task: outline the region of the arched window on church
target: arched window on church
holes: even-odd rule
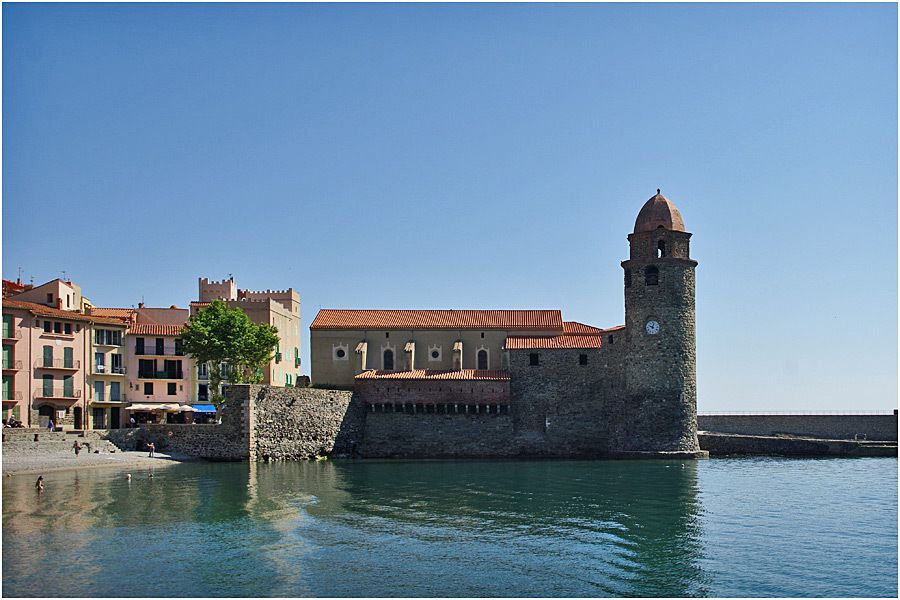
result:
[[[486,350],[483,349],[478,351],[477,356],[477,369],[484,370],[488,369],[488,354]]]
[[[649,266],[645,268],[645,284],[648,286],[654,286],[658,285],[659,279],[659,272],[657,267],[653,266]]]
[[[664,240],[660,240],[658,241],[657,252],[657,258],[661,258],[666,256],[666,245]]]
[[[389,349],[384,351],[383,356],[383,370],[394,370],[394,355],[392,350]]]

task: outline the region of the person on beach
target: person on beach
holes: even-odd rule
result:
[[[135,428],[136,426],[136,422],[134,417],[133,415],[130,419],[129,424],[130,424],[130,428]]]
[[[154,456],[155,447],[153,442],[149,442],[147,445],[148,451],[149,449],[149,453],[148,457],[153,458]]]
[[[73,448],[76,458],[79,454],[81,449],[81,445],[79,441],[75,440],[73,446]]]
[[[35,484],[35,486],[39,494],[42,492],[43,488],[43,475],[39,476]]]
[[[132,476],[129,472],[127,475],[126,473],[126,478],[129,483],[131,482]]]
[[[53,431],[54,427],[54,423],[52,419],[51,418],[48,422],[48,431]]]

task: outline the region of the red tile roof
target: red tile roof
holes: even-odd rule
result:
[[[562,319],[560,310],[344,310],[322,309],[317,315],[309,328],[314,329],[523,329],[527,330],[542,329],[562,330]]]
[[[400,371],[369,370],[356,375],[355,379],[404,379],[427,380],[481,380],[510,381],[510,375],[506,370],[476,370],[472,369],[456,370],[434,370],[418,369],[420,370]]]
[[[130,320],[137,310],[130,308],[113,308],[93,307],[90,314],[98,316],[112,317]]]
[[[571,335],[599,335],[603,330],[599,328],[577,322],[563,322],[563,333]]]
[[[183,325],[150,324],[144,323],[138,323],[131,326],[128,331],[129,335],[175,336],[180,335]]]
[[[85,322],[124,326],[123,320],[101,316],[88,315],[73,311],[68,311],[30,302],[12,300],[8,298],[4,298],[2,303],[4,308],[14,308],[27,310],[37,316],[41,316]]]
[[[544,349],[598,349],[602,346],[601,336],[597,335],[588,335],[581,334],[577,335],[565,335],[542,337],[507,337],[505,346],[507,350]]]

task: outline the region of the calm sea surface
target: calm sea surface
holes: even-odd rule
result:
[[[896,597],[898,590],[898,462],[892,458],[805,460],[775,459],[718,459],[694,462],[666,461],[337,461],[279,464],[191,463],[156,470],[151,480],[146,469],[132,471],[134,480],[127,482],[122,471],[103,469],[47,474],[44,494],[37,498],[33,476],[16,476],[2,481],[2,592],[4,596],[869,596]]]

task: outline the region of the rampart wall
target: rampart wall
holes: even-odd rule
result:
[[[465,406],[474,405],[508,406],[510,402],[510,381],[478,380],[449,380],[377,379],[361,379],[356,381],[355,390],[364,404],[383,404],[396,405],[411,404],[436,406],[441,405]]]
[[[702,415],[698,416],[698,430],[705,431],[760,436],[769,436],[783,434],[806,436],[827,439],[852,439],[856,436],[870,440],[887,440],[896,441],[898,437],[898,419],[896,415],[839,415]]]

